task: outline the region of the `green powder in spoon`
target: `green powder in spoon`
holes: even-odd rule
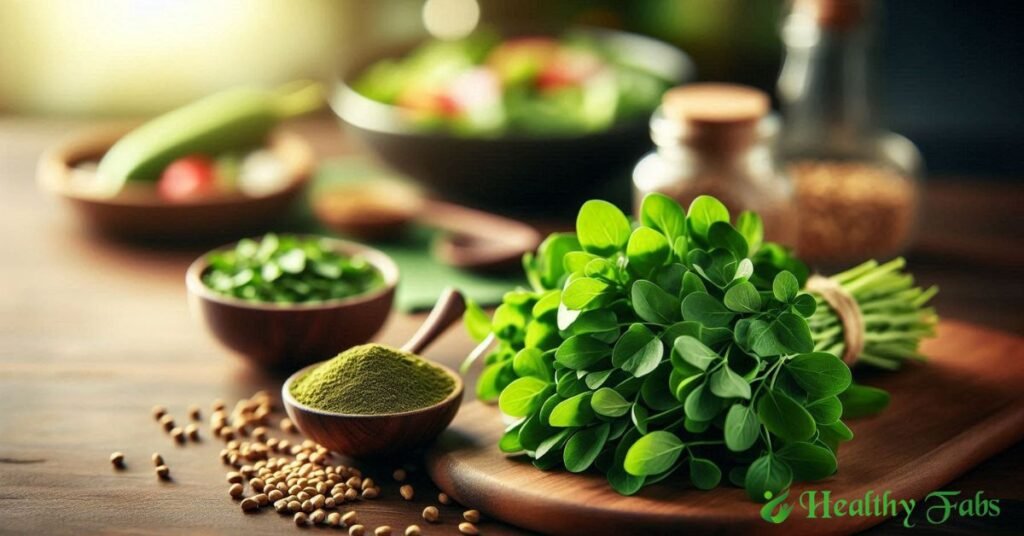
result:
[[[351,348],[296,379],[290,387],[290,394],[300,403],[316,409],[345,414],[374,415],[404,412],[431,406],[445,399],[455,388],[455,380],[442,369],[412,354],[378,344],[367,344]]]

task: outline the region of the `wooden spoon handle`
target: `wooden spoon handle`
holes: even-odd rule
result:
[[[400,348],[404,351],[416,354],[421,352],[450,327],[453,323],[461,318],[466,310],[466,304],[465,299],[461,292],[453,287],[446,287],[425,321],[411,338]]]

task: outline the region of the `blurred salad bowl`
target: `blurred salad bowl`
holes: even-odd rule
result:
[[[347,71],[338,82],[330,104],[343,123],[388,164],[448,198],[469,203],[514,210],[559,206],[595,193],[607,179],[628,168],[650,145],[647,130],[648,115],[657,107],[663,90],[693,78],[693,64],[683,52],[663,42],[642,36],[609,30],[577,29],[560,37],[518,36],[500,40],[487,33],[452,42],[433,41],[375,56]]]

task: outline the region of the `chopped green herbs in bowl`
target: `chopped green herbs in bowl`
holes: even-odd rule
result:
[[[334,250],[330,241],[323,238],[268,234],[258,240],[243,239],[232,248],[212,252],[208,256],[209,266],[202,276],[203,284],[221,294],[245,300],[283,304],[314,303],[356,296],[381,287],[384,283],[381,272],[362,255],[347,255]]]
[[[328,358],[347,348],[368,342],[383,325],[390,313],[399,276],[396,264],[384,253],[359,243],[315,236],[269,234],[259,239],[245,239],[201,256],[187,269],[186,284],[192,311],[210,330],[216,339],[229,349],[265,367],[292,369]]]

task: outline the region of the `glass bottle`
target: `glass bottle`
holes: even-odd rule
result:
[[[874,52],[877,6],[869,0],[794,0],[781,28],[786,55],[777,86],[784,123],[780,146],[786,169],[793,180],[800,217],[798,252],[803,259],[820,266],[837,267],[874,257],[883,258],[900,254],[910,242],[916,218],[919,194],[918,179],[922,165],[917,148],[907,139],[878,127]]]
[[[779,127],[777,118],[769,114],[770,102],[766,94],[753,88],[724,84],[692,84],[669,90],[651,119],[650,130],[656,149],[643,157],[633,171],[634,206],[637,211],[644,195],[658,191],[677,200],[685,207],[696,197],[703,194],[714,196],[723,202],[734,216],[744,209],[758,212],[764,221],[766,239],[792,246],[797,238],[793,193],[789,179],[778,170],[774,144]]]

